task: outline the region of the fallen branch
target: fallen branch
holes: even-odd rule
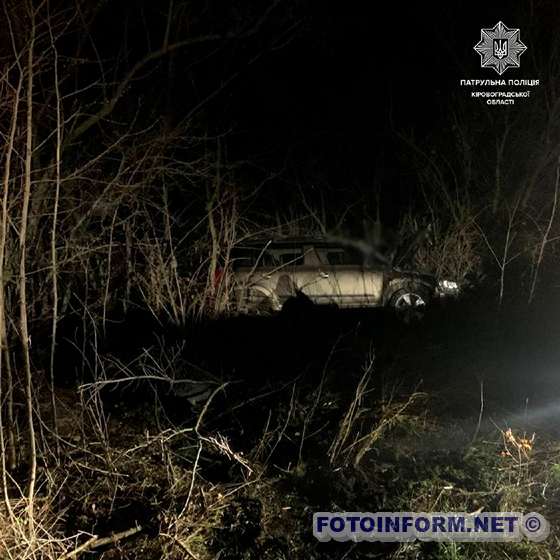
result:
[[[61,556],[58,560],[68,560],[72,558],[77,558],[82,553],[89,550],[103,546],[114,544],[124,539],[134,535],[142,531],[142,526],[137,526],[121,532],[112,534],[112,535],[105,537],[94,536],[84,543],[73,550]]]

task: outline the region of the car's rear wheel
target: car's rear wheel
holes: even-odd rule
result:
[[[415,285],[399,289],[392,294],[389,300],[389,305],[394,308],[399,315],[407,322],[421,319],[425,313],[426,307],[429,302],[429,292],[423,286]]]
[[[272,314],[275,310],[275,306],[272,297],[258,290],[253,289],[249,291],[249,298],[248,296],[249,303],[247,307],[249,312],[250,313],[260,315],[268,315]]]

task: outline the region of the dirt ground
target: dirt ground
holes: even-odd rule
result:
[[[78,366],[70,346],[57,393],[58,431],[63,454],[58,463],[45,454],[39,479],[47,505],[43,515],[51,533],[71,539],[68,551],[93,538],[114,538],[110,543],[93,543],[79,555],[85,558],[214,558],[227,559],[348,558],[505,559],[560,558],[560,542],[557,531],[560,516],[559,357],[560,323],[551,304],[532,310],[497,310],[478,302],[467,301],[434,306],[421,323],[405,324],[387,311],[349,312],[326,308],[300,314],[222,319],[173,330],[137,319],[115,324],[93,367]],[[538,511],[552,523],[552,535],[542,544],[360,543],[319,543],[312,535],[311,519],[314,511]]]

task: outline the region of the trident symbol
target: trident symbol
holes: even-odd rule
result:
[[[508,53],[508,39],[494,39],[494,55],[499,59],[506,57]]]

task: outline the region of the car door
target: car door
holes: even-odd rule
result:
[[[304,269],[304,250],[302,246],[294,243],[295,244],[277,246],[270,249],[270,254],[274,262],[274,268],[269,273],[268,277],[274,286],[274,291],[281,305],[289,298],[294,296],[298,287],[297,279],[302,269]]]
[[[294,283],[297,289],[311,299],[314,303],[321,304],[334,302],[333,298],[334,294],[331,283],[329,281],[329,274],[328,267],[324,266],[314,246],[312,245],[303,245],[304,258],[303,263],[294,272]]]
[[[318,255],[321,262],[321,270],[324,283],[328,285],[327,289],[331,301],[342,307],[374,306],[381,304],[383,289],[383,270],[367,267],[363,265],[363,256],[360,252],[348,247],[334,246],[325,246],[317,250]]]

